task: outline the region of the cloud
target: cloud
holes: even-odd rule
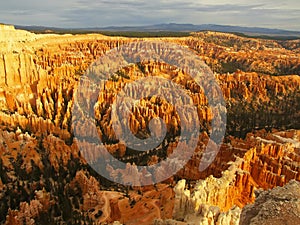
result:
[[[30,0],[12,0],[1,3],[0,13],[0,22],[10,23],[24,25],[39,25],[65,27],[98,27],[116,25],[116,26],[152,24],[173,22],[180,23],[191,23],[195,24],[210,23],[249,26],[262,26],[274,28],[280,28],[300,30],[300,1],[296,0],[285,0],[284,2],[273,0],[236,0],[234,5],[230,0],[214,0],[216,1],[204,0],[199,1],[185,0],[181,1],[177,0],[123,0],[119,1],[111,0],[54,0],[50,1]]]

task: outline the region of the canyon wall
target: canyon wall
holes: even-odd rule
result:
[[[299,153],[299,120],[300,102],[299,53],[297,42],[289,41],[283,42],[242,38],[234,35],[210,33],[198,33],[186,38],[167,38],[162,40],[188,47],[210,66],[225,98],[227,110],[227,132],[217,157],[205,171],[199,172],[199,164],[208,141],[214,114],[201,87],[185,72],[161,62],[142,62],[120,69],[106,83],[105,90],[99,93],[92,124],[97,124],[97,129],[82,126],[72,127],[72,117],[75,91],[81,78],[91,63],[110,50],[138,40],[119,37],[106,37],[102,35],[37,35],[1,25],[0,30],[0,217],[0,223],[13,224],[92,224],[120,222],[126,224],[238,224],[241,208],[255,200],[255,189],[268,189],[284,185],[292,180],[300,180]],[[167,136],[159,147],[140,153],[128,148],[116,138],[110,115],[117,92],[127,84],[146,76],[159,76],[174,81],[190,96],[197,110],[201,127],[198,144],[191,159],[183,168],[181,160],[174,159],[172,166],[166,164],[160,171],[156,171],[155,176],[160,177],[173,166],[182,168],[179,172],[162,183],[144,187],[127,187],[111,182],[97,174],[87,163],[100,157],[100,152],[95,152],[93,137],[99,136],[110,154],[127,164],[127,168],[117,170],[106,165],[112,176],[125,180],[131,180],[128,170],[135,172],[136,165],[152,165],[169,157],[177,145],[181,121],[174,105],[161,98],[155,96],[141,100],[137,106],[130,108],[129,120],[124,122],[135,136],[142,139],[150,135],[148,122],[158,116],[166,122]],[[74,129],[80,134],[82,139],[74,141]],[[79,149],[79,143],[83,146],[88,157],[84,157]],[[130,94],[134,95],[140,91],[132,87]],[[147,179],[145,170],[140,179]],[[181,151],[183,157],[186,152],[184,147]],[[184,119],[190,120],[191,114]],[[155,130],[157,135],[162,130]],[[174,97],[174,101],[182,102]]]

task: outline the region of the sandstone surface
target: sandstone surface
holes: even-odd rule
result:
[[[119,69],[105,84],[105,89],[96,95],[95,105],[89,105],[89,98],[83,98],[90,109],[94,109],[94,119],[83,120],[86,110],[74,115],[75,94],[81,78],[91,64],[112,49],[141,40],[121,37],[107,37],[99,34],[83,35],[38,35],[1,25],[0,34],[0,224],[118,224],[239,224],[241,209],[249,203],[262,204],[254,218],[248,216],[252,209],[246,206],[240,221],[260,220],[266,208],[273,207],[273,193],[284,194],[285,190],[296,189],[296,183],[290,180],[300,181],[300,113],[300,46],[298,41],[280,41],[245,38],[234,35],[210,32],[194,33],[189,37],[182,38],[142,39],[169,42],[190,49],[211,68],[225,98],[227,114],[226,134],[217,156],[207,169],[200,173],[199,166],[210,136],[212,119],[219,116],[209,104],[203,89],[185,71],[161,62],[141,62]],[[112,122],[119,119],[111,117],[112,105],[121,89],[132,82],[147,77],[162,77],[179,85],[192,100],[199,118],[200,130],[198,143],[194,154],[185,166],[179,157],[172,158],[172,164],[165,164],[153,174],[155,179],[162,177],[173,168],[183,168],[160,184],[143,187],[128,187],[112,182],[96,173],[89,164],[102,156],[94,140],[99,136],[108,153],[127,164],[126,168],[116,169],[111,165],[103,165],[111,177],[138,185],[142,179],[149,181],[149,171],[143,171],[138,178],[132,179],[138,165],[153,165],[170,157],[177,145],[182,122],[192,122],[193,111],[181,119],[176,109],[186,100],[175,95],[170,99],[176,102],[175,106],[161,97],[142,98],[133,108],[123,103],[122,108],[130,111],[128,120],[121,120],[121,124],[129,127],[128,131],[142,140],[150,136],[149,121],[159,116],[166,124],[167,136],[157,148],[142,152],[134,151],[118,140]],[[291,197],[278,208],[285,215],[288,221],[296,221],[297,212],[295,197]],[[280,222],[279,218],[266,215],[265,220],[275,224]],[[255,191],[274,189],[259,196],[255,203]],[[135,95],[141,91],[133,86],[129,90],[130,95]],[[187,154],[187,146],[183,145],[180,151],[181,157]],[[152,133],[159,136],[162,132],[161,125]],[[203,81],[204,86],[209,86],[209,79]],[[88,91],[84,89],[82,97],[88,96]],[[291,206],[291,214],[284,209]],[[217,96],[218,92],[212,91],[212,96]],[[80,137],[75,140],[74,131]],[[80,146],[85,148],[84,152],[80,151]],[[287,185],[286,189],[277,187]],[[149,90],[156,89],[154,84]],[[161,80],[155,85],[162,85]]]

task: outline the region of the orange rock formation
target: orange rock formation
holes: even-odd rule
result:
[[[166,38],[162,40],[185,46],[193,51],[211,67],[223,93],[227,106],[227,133],[216,159],[205,171],[200,172],[198,167],[209,138],[212,118],[216,117],[201,87],[185,72],[164,63],[156,62],[143,62],[120,69],[106,84],[105,89],[98,96],[93,124],[97,124],[97,129],[88,129],[81,126],[72,127],[72,112],[75,92],[79,80],[91,63],[110,50],[138,40],[127,38],[98,35],[38,35],[0,25],[0,217],[0,222],[8,224],[38,224],[42,223],[55,224],[69,223],[74,224],[92,224],[120,222],[126,224],[223,224],[238,224],[241,208],[255,200],[255,190],[261,188],[266,189],[282,186],[292,180],[300,180],[300,134],[299,130],[300,88],[300,49],[298,41],[276,41],[245,38],[234,35],[209,32],[195,33],[185,38]],[[100,151],[96,153],[92,137],[100,136],[106,148],[116,158],[123,161],[132,172],[137,165],[152,165],[170,156],[177,145],[181,122],[175,106],[157,96],[140,100],[138,105],[131,109],[129,120],[124,122],[136,137],[143,138],[150,136],[148,123],[152,118],[160,117],[166,122],[167,136],[162,144],[156,148],[142,153],[133,151],[117,140],[110,115],[113,103],[119,90],[127,84],[146,76],[159,76],[173,81],[182,87],[191,98],[197,110],[201,128],[198,144],[192,159],[184,166],[180,160],[174,159],[172,166],[182,168],[177,174],[162,183],[147,187],[127,187],[110,182],[98,174],[86,163],[99,157]],[[132,178],[127,170],[116,170],[108,166],[112,175],[128,181]],[[165,165],[154,175],[159,178],[170,169],[170,165]],[[88,158],[83,158],[77,143],[85,147]],[[83,136],[81,140],[74,141],[74,129]],[[140,179],[148,179],[147,170],[140,174]],[[132,87],[131,93],[139,92]],[[186,149],[181,149],[183,156]],[[190,114],[185,119],[190,120]]]

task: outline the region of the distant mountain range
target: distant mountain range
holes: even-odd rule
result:
[[[96,32],[100,31],[123,32],[185,32],[208,31],[226,32],[231,33],[242,33],[246,35],[255,36],[266,36],[291,37],[300,38],[300,31],[292,31],[280,29],[275,29],[256,27],[249,27],[233,26],[225,25],[205,24],[199,25],[189,24],[185,24],[170,23],[166,24],[162,24],[141,26],[115,26],[103,27],[81,28],[57,28],[53,27],[33,26],[14,26],[18,29],[23,29],[33,31],[68,31],[87,31]]]

